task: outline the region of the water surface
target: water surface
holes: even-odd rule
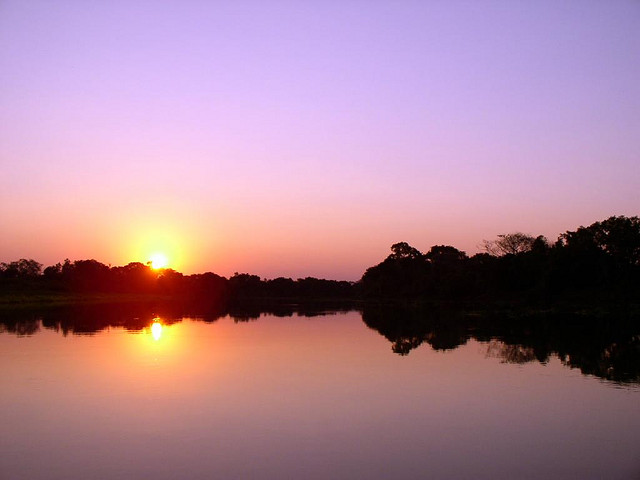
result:
[[[640,471],[640,390],[635,382],[614,382],[567,367],[568,360],[554,354],[541,361],[514,361],[526,348],[506,344],[499,338],[479,340],[471,336],[453,347],[436,349],[427,342],[415,341],[407,351],[401,351],[375,328],[363,323],[362,313],[354,311],[308,317],[263,315],[249,322],[227,316],[205,320],[185,317],[138,318],[120,327],[111,321],[97,329],[63,328],[62,323],[36,318],[25,331],[5,326],[0,338],[0,477],[9,479],[250,478],[366,478],[501,479],[514,478],[615,479],[638,478]]]

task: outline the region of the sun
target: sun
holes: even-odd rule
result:
[[[155,253],[150,256],[151,267],[154,269],[161,269],[167,267],[168,263],[168,260],[165,254],[161,253]]]

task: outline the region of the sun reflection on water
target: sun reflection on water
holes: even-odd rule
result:
[[[161,323],[159,318],[155,318],[151,326],[151,334],[155,341],[157,341],[161,338],[162,334],[163,327]]]

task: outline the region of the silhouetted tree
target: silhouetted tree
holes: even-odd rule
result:
[[[418,250],[405,242],[399,242],[391,246],[392,254],[389,255],[389,258],[396,260],[405,259],[416,259],[421,257],[422,253]]]
[[[162,269],[162,270],[157,279],[158,291],[162,293],[169,294],[181,293],[185,291],[186,285],[183,274],[174,270],[169,268]]]
[[[266,281],[266,289],[270,297],[292,298],[298,295],[297,283],[291,278],[278,277],[278,278]]]
[[[531,250],[536,239],[535,237],[519,232],[515,232],[513,233],[498,235],[497,239],[492,241],[484,240],[483,243],[483,249],[488,253],[495,256],[499,256],[511,254],[513,255],[529,251]]]
[[[423,254],[403,241],[395,244],[391,246],[392,253],[381,263],[366,270],[360,282],[364,295],[370,297],[398,297],[415,298],[425,293],[429,287],[428,271],[432,268]]]
[[[432,292],[438,299],[451,300],[456,299],[468,295],[471,284],[471,279],[467,276],[465,271],[467,256],[465,252],[459,250],[454,247],[445,245],[437,245],[432,247],[425,256],[432,266],[431,274],[432,278]]]
[[[80,260],[73,262],[72,266],[66,269],[66,274],[69,278],[72,286],[75,290],[86,292],[97,291],[108,291],[110,287],[110,271],[109,267],[95,260]]]
[[[232,297],[243,298],[251,297],[258,298],[264,296],[263,284],[259,276],[245,273],[240,273],[236,272],[229,280],[229,286]]]
[[[115,290],[120,292],[143,293],[153,293],[156,289],[159,274],[153,270],[151,267],[140,262],[131,262],[123,267],[112,267],[112,271]]]
[[[568,231],[560,236],[559,245],[578,251],[593,253],[599,251],[607,254],[619,264],[634,265],[640,265],[640,219],[636,217],[613,216],[601,222],[596,222],[588,227],[580,227],[574,232]]]
[[[0,263],[0,275],[6,278],[22,278],[24,279],[37,277],[40,273],[43,265],[32,259],[23,259],[25,258],[8,263]]]
[[[433,265],[456,265],[468,258],[465,252],[459,250],[452,246],[438,245],[432,247],[428,253],[425,256]]]
[[[640,287],[640,220],[636,217],[614,216],[586,227],[581,226],[575,231],[568,231],[560,236],[554,247],[553,280],[555,289],[563,288],[574,291],[591,287],[591,294],[612,291],[624,292],[631,297],[636,296]]]

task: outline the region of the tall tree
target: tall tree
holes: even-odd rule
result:
[[[492,241],[484,240],[482,248],[488,253],[495,256],[501,256],[511,254],[516,254],[526,252],[531,250],[537,238],[521,232],[514,232],[512,233],[498,235],[497,239]]]

